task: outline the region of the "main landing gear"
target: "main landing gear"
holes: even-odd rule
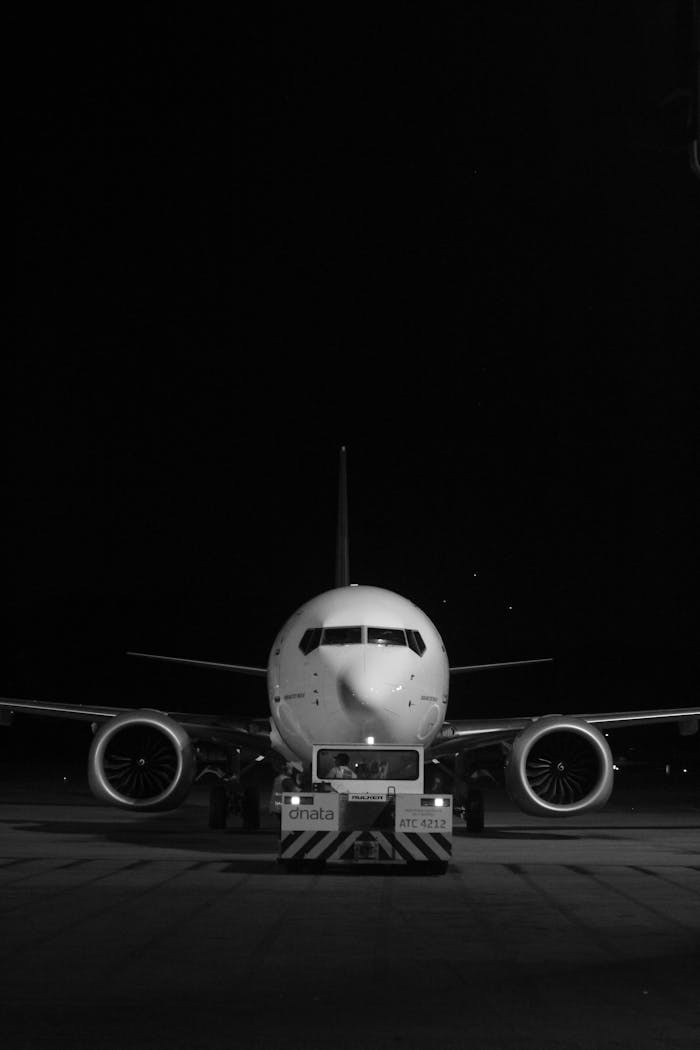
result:
[[[204,780],[209,786],[209,803],[208,824],[211,829],[221,830],[226,827],[229,816],[240,817],[244,830],[252,831],[260,828],[260,793],[256,775],[246,776],[254,767],[254,763],[250,763],[245,769],[241,769],[240,753],[237,749],[228,752],[220,748],[199,745],[197,755],[202,768],[196,777],[196,781]]]
[[[484,829],[484,810],[485,812],[483,792],[475,788],[470,788],[467,793],[464,809],[464,818],[467,831],[474,833],[481,833]]]
[[[229,815],[242,817],[243,828],[248,831],[258,830],[260,826],[260,800],[259,791],[256,785],[252,784],[242,787],[236,780],[221,779],[210,785],[209,794],[209,827],[213,829],[225,829]]]
[[[483,832],[485,807],[483,791],[479,787],[469,785],[469,779],[475,780],[474,774],[470,777],[464,754],[455,755],[453,778],[453,792],[457,800],[457,809],[460,810],[468,832],[473,833]]]

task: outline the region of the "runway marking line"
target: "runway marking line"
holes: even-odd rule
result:
[[[104,907],[84,912],[77,918],[64,925],[59,929],[43,936],[33,939],[31,943],[17,949],[16,955],[23,954],[58,937],[62,936],[68,931],[82,924],[88,919],[92,919],[124,906],[124,901],[120,899]],[[183,872],[179,871],[137,892],[129,894],[129,904],[151,892],[159,889],[180,876]],[[44,896],[43,901],[52,896],[59,896],[63,892],[76,889],[84,888],[85,883],[79,886],[71,887],[57,893]],[[89,885],[117,873],[112,871],[92,881]],[[142,862],[137,862],[134,867],[138,866]]]
[[[666,922],[671,923],[688,933],[697,933],[697,927],[689,926],[658,908],[641,900],[637,897],[602,877],[577,865],[566,865],[570,870],[586,875],[603,887],[610,890],[627,901],[647,911]],[[631,865],[619,865],[624,869],[635,870]]]
[[[624,953],[618,944],[583,921],[576,913],[574,909],[561,901],[537,882],[520,864],[507,863],[503,866],[522,879],[525,883],[548,903],[552,908],[586,936],[590,940],[606,955],[617,960],[624,958]],[[575,872],[589,878],[585,870]],[[563,864],[563,868],[572,867]]]

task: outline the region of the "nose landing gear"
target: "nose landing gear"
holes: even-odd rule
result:
[[[467,793],[464,810],[464,818],[467,830],[474,833],[478,833],[484,831],[484,799],[482,790],[474,788],[470,788]]]

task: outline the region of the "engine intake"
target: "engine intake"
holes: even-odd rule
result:
[[[613,783],[613,761],[609,746],[599,730],[582,719],[556,715],[538,719],[516,737],[505,771],[506,785],[512,798],[524,812],[539,816],[568,816],[603,807],[609,798]]]
[[[110,804],[141,811],[152,811],[173,809],[182,803],[190,790],[196,770],[196,762],[191,741],[183,727],[162,712],[144,709],[122,713],[102,726],[93,739],[88,760],[88,777],[91,790],[97,798]]]

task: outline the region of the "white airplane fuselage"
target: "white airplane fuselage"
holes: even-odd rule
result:
[[[412,602],[386,589],[354,585],[325,592],[302,605],[283,626],[272,645],[268,666],[268,689],[273,728],[273,745],[289,757],[310,762],[313,744],[360,744],[369,741],[379,744],[430,745],[440,730],[446,714],[450,670],[442,639],[430,619]]]

